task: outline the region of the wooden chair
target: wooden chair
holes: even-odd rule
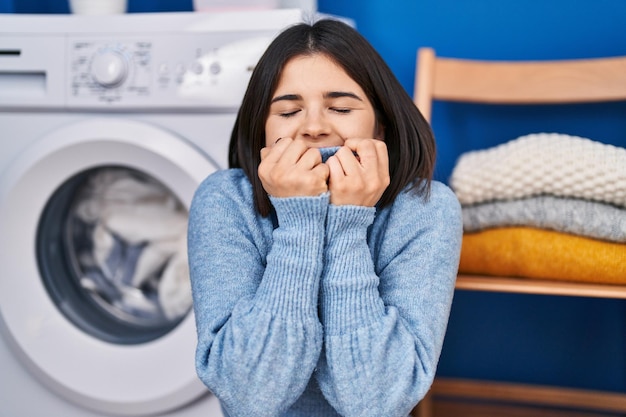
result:
[[[556,104],[601,102],[626,100],[626,57],[547,61],[486,61],[437,57],[433,48],[419,48],[417,58],[414,101],[427,120],[431,120],[433,100],[475,103],[498,104]],[[456,289],[482,291],[626,299],[626,285],[605,285],[507,277],[481,276],[459,274],[456,285]],[[465,382],[460,384],[455,380],[447,380],[437,378],[431,391],[413,412],[413,416],[426,417],[433,416],[433,393],[470,398],[466,393],[472,391]],[[626,396],[616,396],[617,406],[610,411],[626,412]],[[519,386],[500,384],[500,388],[514,396]],[[600,397],[591,395],[591,403],[600,405],[607,402]]]
[[[437,57],[433,48],[419,48],[417,61],[414,101],[426,119],[430,121],[433,100],[497,104],[549,104],[584,103],[626,100],[626,57],[547,61],[483,61]],[[456,289],[487,291],[626,299],[626,286],[606,285],[523,279],[504,277],[490,277],[467,275],[458,275]]]

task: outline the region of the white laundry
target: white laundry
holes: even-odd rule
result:
[[[110,204],[103,214],[101,220],[109,230],[130,244],[135,244],[146,242],[177,239],[186,233],[187,221],[187,215],[164,206],[158,202],[137,202],[133,204]]]
[[[120,309],[135,316],[143,318],[153,318],[159,316],[159,307],[155,301],[149,297],[146,296],[144,292],[137,288],[129,286],[120,286],[119,288],[121,297],[113,304]]]
[[[186,237],[179,240],[177,252],[169,261],[167,266],[160,280],[158,293],[161,306],[166,317],[171,320],[182,316],[186,314],[192,304],[191,284],[189,278],[189,271],[187,253]]]
[[[160,203],[172,210],[176,209],[176,202],[162,185],[154,182],[141,181],[128,171],[121,169],[105,169],[98,172],[90,177],[86,185],[89,195],[81,201],[75,213],[86,222],[93,222],[99,220],[106,212],[119,206],[130,205],[139,202],[149,202]]]
[[[106,294],[109,302],[117,308],[136,317],[149,319],[160,316],[168,320],[175,320],[185,315],[189,310],[192,302],[186,248],[187,212],[173,195],[164,187],[156,182],[141,178],[130,170],[112,168],[100,170],[90,177],[81,200],[76,206],[75,212],[79,219],[92,226],[91,233],[93,261],[100,271],[97,276],[85,274],[84,287],[95,293]]]
[[[107,261],[113,249],[115,242],[112,234],[108,231],[106,229],[102,223],[96,223],[92,236],[93,248],[93,254],[96,264],[105,276],[111,276],[112,272],[109,268]]]
[[[180,236],[178,239],[160,240],[151,242],[144,247],[142,252],[137,261],[131,284],[136,287],[140,287],[144,282],[160,270],[164,268],[165,264],[170,261],[170,259],[178,250],[180,246],[179,242]]]

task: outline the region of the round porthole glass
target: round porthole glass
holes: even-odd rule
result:
[[[104,341],[119,344],[136,344],[148,342],[166,334],[178,325],[192,308],[186,247],[187,210],[174,193],[154,178],[137,170],[124,167],[108,166],[88,170],[75,175],[59,187],[48,201],[38,226],[37,243],[37,258],[41,277],[50,296],[63,315],[80,329]]]

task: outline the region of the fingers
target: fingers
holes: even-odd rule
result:
[[[270,148],[266,147],[265,147],[260,150],[261,161],[262,161],[266,158],[270,151]]]
[[[318,159],[319,152],[309,152],[309,147],[304,141],[298,140],[294,140],[290,138],[278,138],[273,145],[261,149],[261,160],[269,164],[281,164],[288,165],[303,164],[304,167],[311,169],[321,162],[321,155]]]
[[[265,159],[265,158],[269,153],[273,146],[277,144],[281,139],[283,139],[282,137],[278,137],[273,143],[273,144],[268,147],[267,146],[261,149],[261,160]]]
[[[372,139],[347,139],[344,144],[326,163],[322,163],[321,154],[317,148],[309,148],[305,141],[288,138],[281,138],[268,147],[261,150],[261,163],[257,172],[265,189],[270,195],[281,197],[312,195],[317,195],[326,191],[330,191],[332,203],[336,205],[351,205],[372,206],[376,204],[390,183],[387,147],[383,141]]]
[[[383,141],[371,139],[350,139],[345,142],[343,147],[332,157],[328,159],[327,164],[329,168],[329,188],[331,195],[331,203],[338,205],[355,205],[372,206],[376,204],[389,184],[389,166],[387,148]]]
[[[290,138],[278,138],[271,146],[265,147],[261,149],[261,160],[269,159],[268,160],[269,163],[276,163],[280,158],[285,149],[294,141]]]
[[[326,191],[328,178],[329,176],[330,169],[328,165],[324,163],[319,163],[321,164],[316,165],[312,170],[316,177],[323,181],[325,190],[323,191]]]
[[[357,154],[361,166],[366,169],[378,168],[384,172],[388,172],[388,154],[385,142],[373,139],[348,139],[343,145]]]
[[[346,175],[343,168],[342,164],[338,158],[336,154],[330,157],[329,157],[325,164],[329,170],[329,180],[335,179],[336,182]]]
[[[278,197],[317,195],[327,191],[328,168],[322,164],[321,155],[317,149],[309,148],[304,141],[287,138],[283,138],[270,146],[261,150],[261,162],[258,169],[258,174],[264,188],[268,194]]]

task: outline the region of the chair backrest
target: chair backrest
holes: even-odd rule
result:
[[[602,58],[575,60],[529,61],[485,61],[437,57],[432,48],[419,48],[417,60],[414,101],[426,119],[430,122],[433,100],[497,104],[557,104],[614,101],[626,101],[626,57]],[[601,297],[626,299],[626,285],[608,285],[559,281],[518,279],[511,277],[461,275],[457,278],[456,289],[504,292]]]
[[[626,57],[599,58],[570,60],[536,61],[486,61],[437,57],[433,48],[419,48],[417,56],[414,101],[426,119],[430,121],[433,100],[502,104],[544,104],[592,102],[626,100]]]

